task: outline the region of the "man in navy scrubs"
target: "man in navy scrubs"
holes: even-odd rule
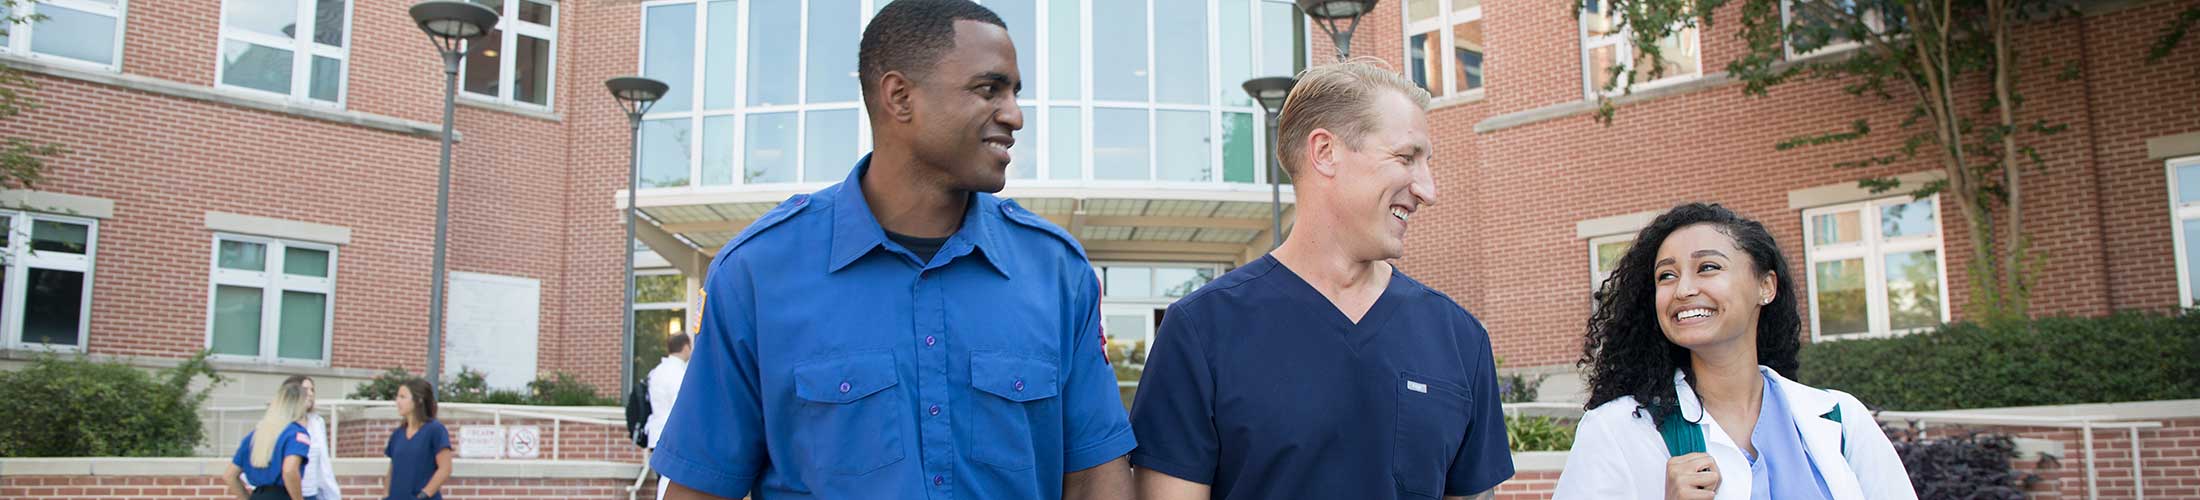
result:
[[[1151,350],[1132,410],[1132,422],[1142,444],[1132,455],[1142,497],[1148,500],[1310,498],[1402,499],[1483,496],[1513,474],[1488,338],[1478,321],[1448,297],[1398,272],[1385,260],[1402,257],[1407,226],[1418,208],[1436,202],[1437,190],[1429,169],[1431,146],[1425,111],[1430,95],[1393,72],[1358,62],[1315,67],[1302,74],[1281,113],[1279,155],[1296,188],[1298,222],[1287,240],[1271,254],[1228,273],[1169,307]]]
[[[1126,454],[1136,446],[1098,331],[1098,281],[1077,242],[1050,222],[990,193],[1002,190],[1015,131],[1024,125],[1015,97],[1021,83],[1014,48],[1000,18],[967,0],[898,0],[879,12],[862,36],[858,68],[876,147],[837,185],[791,199],[759,218],[717,255],[706,278],[707,301],[688,372],[651,465],[671,481],[670,498],[843,499],[1128,499],[1132,484]]]

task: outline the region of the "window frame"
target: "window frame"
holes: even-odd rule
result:
[[[8,244],[0,249],[4,256],[5,287],[0,289],[0,334],[7,350],[72,353],[84,352],[88,344],[90,311],[92,303],[98,241],[98,219],[15,210],[0,210],[0,217],[8,217],[8,222],[0,226],[0,230],[7,231]],[[24,305],[27,301],[28,273],[33,268],[83,273],[83,280],[78,321],[77,344],[69,345],[27,342],[23,340]],[[52,253],[42,255],[30,249],[34,224],[39,221],[59,222],[86,226],[86,251],[81,255]]]
[[[26,58],[63,65],[112,72],[120,72],[123,62],[125,35],[127,28],[128,0],[117,0],[111,5],[85,0],[38,0],[37,3],[20,3],[14,8],[23,12],[21,16],[26,17],[37,14],[37,9],[42,4],[113,18],[115,22],[113,37],[114,50],[111,55],[112,63],[104,63],[36,52],[31,47],[36,34],[34,21],[9,25],[7,42],[0,45],[0,54]],[[18,15],[11,12],[10,16]]]
[[[2195,263],[2189,262],[2186,257],[2187,247],[2200,243],[2187,240],[2182,225],[2189,220],[2200,220],[2200,200],[2184,203],[2180,201],[2178,169],[2184,167],[2200,167],[2200,155],[2168,159],[2165,163],[2165,176],[2168,186],[2167,193],[2170,229],[2172,234],[2175,267],[2179,294],[2179,309],[2194,308],[2196,290],[2200,290],[2200,283],[2194,283],[2190,274]]]
[[[1435,18],[1415,22],[1405,10],[1410,6],[1401,6],[1401,60],[1410,66],[1412,62],[1412,51],[1416,48],[1412,40],[1415,35],[1440,33],[1439,44],[1448,49],[1457,49],[1456,30],[1460,24],[1486,21],[1485,6],[1479,3],[1463,12],[1454,12],[1452,0],[1433,0],[1438,2]],[[1431,55],[1441,60],[1441,69],[1431,83],[1440,88],[1430,90],[1432,97],[1441,100],[1472,100],[1484,97],[1488,88],[1487,73],[1487,51],[1485,45],[1484,56],[1484,80],[1482,86],[1455,92],[1458,85],[1450,79],[1459,73],[1457,58],[1452,54]],[[1410,79],[1412,68],[1408,67],[1406,76]]]
[[[502,33],[498,45],[510,56],[498,58],[498,95],[487,95],[464,89],[468,70],[462,56],[457,94],[462,99],[541,111],[548,111],[554,108],[558,77],[558,26],[562,19],[562,2],[558,0],[503,0],[502,11],[498,13],[498,24],[492,28]],[[517,63],[518,39],[521,35],[543,40],[549,44],[545,72],[544,104],[537,104],[518,100],[515,96],[517,86],[511,78]],[[549,25],[519,21],[518,10],[521,5],[530,2],[548,7],[550,11]],[[463,54],[471,54],[473,41],[466,41]],[[478,0],[467,0],[478,4]]]
[[[1627,68],[1633,69],[1638,55],[1630,39],[1631,28],[1616,31],[1610,34],[1592,37],[1587,31],[1587,22],[1592,14],[1585,11],[1577,15],[1577,41],[1580,47],[1578,60],[1581,71],[1583,95],[1588,99],[1619,96],[1630,92],[1660,88],[1700,79],[1704,75],[1701,27],[1688,29],[1674,35],[1683,38],[1686,44],[1694,47],[1692,62],[1697,71],[1683,74],[1669,74],[1654,80],[1632,83],[1631,87],[1623,86],[1607,92],[1599,88],[1595,82],[1597,78],[1596,69],[1591,66],[1591,55],[1597,48],[1614,47],[1614,60]],[[1592,3],[1598,0],[1585,0]]]
[[[1859,40],[1851,40],[1839,43],[1832,43],[1809,52],[1799,52],[1795,50],[1793,36],[1782,36],[1783,53],[1786,59],[1791,61],[1847,52],[1862,47],[1863,42]],[[1779,4],[1781,11],[1781,24],[1784,33],[1791,30],[1794,22],[1793,9],[1794,0],[1781,0]],[[1883,32],[1886,28],[1884,17],[1876,8],[1866,8],[1864,13],[1866,25],[1877,31]]]
[[[316,0],[286,0],[297,4],[298,16],[296,34],[288,40],[266,34],[231,28],[226,21],[233,0],[223,0],[218,15],[219,26],[215,51],[215,66],[214,86],[219,89],[270,99],[313,106],[343,109],[347,106],[350,69],[350,54],[354,33],[355,0],[343,0],[345,12],[342,46],[332,48],[315,42],[312,37],[319,19],[315,14]],[[288,50],[292,53],[290,92],[282,93],[230,84],[224,80],[227,73],[224,49],[231,42]],[[336,100],[327,101],[312,98],[312,61],[315,56],[337,59],[338,65]]]
[[[1597,301],[1596,293],[1600,291],[1603,284],[1610,275],[1609,271],[1600,271],[1600,267],[1608,267],[1616,264],[1599,262],[1598,246],[1614,243],[1631,243],[1636,239],[1637,233],[1629,232],[1593,237],[1587,240],[1587,254],[1589,266],[1589,293],[1591,309],[1593,310]]]
[[[222,232],[215,232],[210,239],[209,272],[206,299],[206,317],[203,344],[210,352],[209,359],[266,365],[326,367],[332,363],[333,316],[336,310],[336,285],[339,263],[339,246],[329,244]],[[246,287],[260,289],[262,306],[258,354],[249,356],[231,354],[211,353],[214,345],[217,291],[220,286]],[[322,334],[321,358],[317,360],[286,358],[279,355],[281,316],[281,297],[285,291],[293,291],[324,294],[327,301],[322,320]],[[220,264],[221,245],[225,240],[259,244],[265,249],[264,268],[259,272],[223,268]],[[328,253],[327,278],[316,278],[292,275],[282,270],[288,247],[324,251]],[[289,280],[298,280],[304,282],[293,286]]]
[[[1918,198],[1904,194],[1807,209],[1802,212],[1804,257],[1799,273],[1804,276],[1812,342],[1851,339],[1896,337],[1933,329],[1924,327],[1897,330],[1892,328],[1886,272],[1886,255],[1929,250],[1934,252],[1939,289],[1938,312],[1942,325],[1952,319],[1942,205],[1939,194]],[[1866,331],[1861,333],[1827,334],[1822,332],[1816,263],[1860,259],[1864,260]],[[1929,235],[1906,236],[1890,239],[1881,234],[1881,208],[1930,199],[1933,204],[1933,232]],[[1815,238],[1816,228],[1810,221],[1817,216],[1852,211],[1859,212],[1860,238],[1854,242],[1819,245]]]

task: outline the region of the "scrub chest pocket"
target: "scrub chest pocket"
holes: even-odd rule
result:
[[[882,352],[861,354],[803,363],[795,368],[795,394],[801,400],[797,412],[802,419],[801,428],[794,432],[802,465],[809,470],[839,475],[858,475],[868,473],[904,460],[900,431],[907,410],[896,392],[897,380],[892,354]]]
[[[1450,468],[1465,437],[1470,418],[1471,398],[1463,387],[1433,378],[1402,372],[1395,382],[1395,391],[1398,396],[1392,466],[1398,489],[1402,497],[1438,498],[1442,496]]]

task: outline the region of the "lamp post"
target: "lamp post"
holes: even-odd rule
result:
[[[1282,243],[1280,199],[1280,161],[1277,149],[1277,120],[1290,91],[1297,81],[1291,77],[1263,77],[1249,80],[1243,83],[1244,90],[1260,104],[1265,112],[1268,143],[1268,178],[1272,188],[1272,250]]]
[[[626,185],[627,199],[623,215],[627,237],[621,242],[624,271],[624,298],[622,310],[622,366],[621,395],[625,395],[631,388],[635,379],[633,371],[634,328],[633,307],[636,297],[633,263],[633,244],[636,228],[636,192],[638,188],[639,147],[638,132],[642,118],[654,104],[668,92],[669,86],[662,81],[636,76],[622,76],[609,79],[604,83],[624,112],[630,124],[630,168]]]
[[[1351,38],[1362,16],[1373,10],[1379,0],[1295,0],[1294,4],[1304,13],[1311,18],[1320,29],[1331,37],[1337,52],[1336,57],[1339,62],[1349,59]]]
[[[459,65],[465,55],[462,42],[484,35],[498,23],[498,14],[485,7],[467,2],[447,0],[432,0],[413,4],[408,13],[428,36],[442,57],[446,76],[446,88],[444,93],[435,232],[433,244],[431,298],[429,326],[427,380],[436,381],[440,376],[444,299],[446,240],[448,227],[448,207],[455,94]]]

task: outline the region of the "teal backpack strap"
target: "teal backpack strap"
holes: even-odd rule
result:
[[[1842,424],[1843,421],[1840,404],[1837,402],[1833,409],[1821,416],[1838,424]],[[1841,447],[1844,459],[1850,458],[1847,446],[1847,438],[1845,425],[1841,425]]]
[[[1658,421],[1658,429],[1672,457],[1676,457],[1691,453],[1706,452],[1705,438],[1700,424],[1689,422],[1681,415],[1681,411],[1676,408]]]

